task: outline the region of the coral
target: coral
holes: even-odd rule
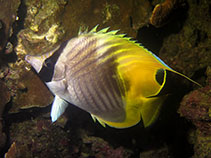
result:
[[[0,117],[2,120],[2,116],[5,105],[10,101],[10,94],[8,89],[4,83],[4,82],[0,80],[0,101],[1,99],[0,106]]]
[[[16,142],[13,142],[8,151],[5,155],[4,157],[7,158],[23,158],[21,157],[28,158],[32,158],[32,157],[31,153],[27,151],[27,149],[28,151],[27,146],[23,146],[23,144],[21,147],[21,144]]]
[[[4,147],[4,146],[6,142],[6,136],[4,132],[3,131],[3,123],[2,125],[3,121],[3,112],[5,108],[5,106],[10,100],[10,94],[8,89],[4,83],[4,81],[3,83],[0,79],[0,150],[1,152],[1,148]]]
[[[11,36],[12,32],[12,25],[15,20],[16,20],[17,12],[18,8],[20,4],[20,0],[9,0],[5,1],[0,1],[0,8],[1,12],[0,13],[0,53],[5,47],[9,37]]]
[[[123,148],[124,147],[119,147],[115,149],[107,142],[101,138],[97,137],[89,136],[82,136],[83,140],[84,146],[91,146],[90,150],[88,150],[88,153],[82,153],[82,155],[87,155],[91,156],[92,155],[97,158],[102,158],[106,157],[115,158],[126,158],[130,157],[132,152],[128,150],[128,151]]]
[[[105,23],[112,19],[112,17],[116,11],[118,14],[119,8],[116,4],[110,5],[107,3],[106,3],[104,8],[104,12],[103,10],[105,19],[102,23]]]
[[[16,147],[17,149],[16,144],[14,141],[13,143],[8,151],[5,155],[5,158],[16,158],[17,156],[17,151]]]
[[[88,28],[90,29],[99,24],[99,28],[110,27],[113,29],[119,29],[123,33],[127,33],[127,35],[132,37],[136,37],[136,32],[140,27],[148,24],[148,19],[150,15],[151,11],[151,6],[148,0],[144,0],[140,1],[136,0],[129,0],[123,1],[119,0],[113,1],[105,1],[107,0],[99,1],[94,2],[90,0],[85,1],[77,0],[79,1],[74,0],[67,4],[66,9],[62,17],[64,29],[68,38],[72,37],[77,35],[79,27],[80,26],[84,28]],[[86,6],[81,8],[81,5]]]
[[[210,102],[211,104],[211,87],[208,85],[200,89],[194,91],[184,97],[182,102],[181,103],[180,111],[179,112],[188,119],[192,120],[192,121],[194,124],[202,133],[207,134],[211,133],[211,125],[209,122],[211,119],[210,110],[211,112]]]
[[[35,73],[26,69],[24,65],[23,66],[24,62],[25,61],[19,60],[17,62],[13,64],[9,64],[8,68],[6,66],[1,69],[0,78],[2,79],[9,90],[10,95],[13,97],[13,105],[9,111],[9,113],[12,113],[17,112],[21,109],[24,109],[34,107],[44,107],[49,105],[53,101],[53,97],[49,90],[48,89]]]
[[[31,71],[27,71],[27,70],[21,73],[18,80],[17,79],[17,83],[16,87],[18,90],[16,93],[16,97],[14,97],[14,103],[11,109],[10,108],[10,112],[17,112],[21,109],[25,109],[33,107],[45,107],[52,103],[53,99],[53,97],[51,93],[44,84],[39,78],[38,76]]]
[[[15,49],[16,50],[17,60],[13,63],[9,63],[7,67],[1,70],[2,77],[10,91],[13,98],[13,105],[9,112],[12,113],[17,112],[21,109],[25,109],[33,107],[44,107],[50,104],[54,98],[47,88],[39,78],[36,74],[29,70],[31,69],[29,65],[25,62],[24,58],[26,54],[37,54],[37,52],[43,53],[55,46],[54,45],[64,34],[60,25],[58,19],[64,6],[67,3],[64,1],[48,1],[44,0],[42,1],[30,0],[27,1],[22,1],[22,6],[23,6],[19,12],[26,12],[26,16],[24,22],[25,29],[22,29],[17,36],[18,36],[18,41],[17,45]]]
[[[148,0],[140,0],[142,1],[133,0],[132,3],[132,8],[133,8],[131,12],[130,18],[131,18],[130,24],[133,29],[136,30],[137,30],[142,27],[148,25],[149,21],[150,20],[148,20],[151,14],[152,6]]]
[[[159,4],[157,4],[153,10],[152,14],[149,20],[152,25],[156,27],[160,27],[167,23],[172,13],[175,10],[181,5],[182,5],[182,1],[180,0],[165,0],[163,3]]]
[[[11,134],[10,135],[12,145],[15,141],[15,147],[16,157],[30,157],[44,157],[48,158],[55,157],[63,157],[67,156],[68,158],[68,153],[70,153],[68,146],[70,141],[68,137],[66,132],[55,126],[48,120],[47,120],[43,118],[41,119],[29,120],[19,123],[13,123],[10,129]],[[9,148],[14,148],[13,145]]]
[[[194,132],[195,133],[194,135],[190,135],[191,139],[193,139],[192,143],[194,144],[194,150],[195,152],[194,157],[201,158],[210,157],[211,155],[211,103],[211,84],[210,80],[211,76],[210,72],[210,68],[208,68],[207,71],[208,78],[206,86],[197,90],[193,91],[184,97],[181,103],[179,110],[180,115],[184,117],[189,120],[195,125],[196,129]]]
[[[60,14],[62,9],[66,3],[65,1],[38,1],[34,0],[34,1],[28,0],[30,1],[21,1],[20,10],[17,12],[24,17],[19,17],[19,19],[26,19],[21,21],[24,22],[25,29],[22,29],[18,36],[18,42],[16,48],[15,47],[17,57],[13,56],[8,56],[8,58],[5,62],[7,61],[16,61],[12,63],[7,63],[6,62],[7,66],[1,67],[1,72],[0,77],[5,83],[8,88],[13,99],[13,105],[9,112],[17,112],[21,109],[24,109],[34,107],[41,107],[49,105],[52,101],[53,97],[44,84],[40,80],[36,74],[29,70],[30,66],[25,62],[24,57],[26,53],[25,47],[33,54],[34,49],[37,52],[42,52],[46,50],[40,46],[43,44],[38,44],[38,47],[41,47],[42,51],[37,48],[30,46],[34,43],[39,43],[41,40],[54,47],[55,42],[59,39],[59,35],[63,36],[63,33],[58,33],[62,28],[58,28],[59,24],[57,20]],[[9,10],[14,17],[19,4],[19,0],[15,3],[7,1],[14,5]],[[27,36],[32,44],[29,45],[24,45],[21,41],[27,42],[26,38],[23,38]],[[9,6],[11,6],[5,2],[0,2],[4,4]],[[32,29],[35,25],[40,27]],[[5,56],[0,58],[2,60],[7,57]],[[13,31],[17,33],[18,29]],[[20,26],[24,24],[19,23]],[[20,27],[19,25],[16,29]],[[7,51],[5,49],[5,54]],[[13,59],[8,59],[10,58],[15,58]],[[25,16],[25,12],[27,13]],[[49,47],[45,45],[47,48]],[[9,52],[9,45],[8,50]],[[9,24],[12,25],[12,23]]]
[[[210,14],[209,13],[209,8],[211,1],[200,1],[199,4],[194,1],[188,0],[189,9],[186,16],[185,14],[181,17],[177,17],[181,20],[183,18],[188,17],[184,22],[183,26],[176,32],[167,36],[159,52],[159,57],[165,61],[168,65],[178,71],[191,77],[196,72],[207,68],[205,67],[210,66],[211,53],[210,52],[211,38],[209,38],[211,35],[211,29],[209,21],[210,21],[210,17],[206,15]],[[176,26],[179,26],[179,23],[174,23],[174,26],[170,26],[176,29]]]
[[[167,147],[163,147],[163,148],[155,150],[153,150],[142,152],[140,154],[140,158],[162,158],[166,157],[171,158],[171,156],[169,154],[168,148]]]
[[[49,119],[45,119],[43,115],[41,117],[33,120],[28,120],[21,122],[13,123],[10,127],[10,141],[11,145],[9,150],[5,156],[5,157],[9,158],[15,155],[14,158],[27,157],[44,157],[48,158],[55,157],[61,158],[66,157],[64,158],[78,157],[82,158],[89,157],[93,156],[97,158],[109,157],[114,158],[124,158],[131,157],[132,153],[131,151],[125,148],[120,146],[116,148],[112,147],[109,143],[101,138],[96,137],[92,136],[88,136],[88,132],[83,129],[78,129],[80,130],[75,129],[66,131],[55,125],[51,123]]]
[[[210,135],[205,135],[202,133],[200,132],[202,131],[197,130],[196,133],[194,148],[195,153],[194,154],[193,158],[207,158],[211,157],[211,135],[209,134]]]
[[[64,35],[64,31],[61,25],[61,21],[59,20],[63,10],[66,3],[67,2],[63,0],[59,1],[51,0],[50,1],[46,0],[39,1],[35,0],[27,0],[26,2],[25,0],[26,10],[26,15],[24,24],[25,28],[19,32],[18,39],[18,45],[16,48],[16,52],[18,55],[21,54],[34,54],[41,54],[52,49],[58,41],[62,39]]]
[[[44,0],[40,1],[34,0],[25,0],[26,10],[26,15],[24,24],[25,28],[19,32],[18,37],[18,45],[16,49],[17,54],[42,54],[52,49],[66,39],[72,38],[74,36],[78,33],[79,27],[85,28],[89,27],[90,29],[99,23],[101,28],[109,26],[112,26],[112,29],[119,29],[123,32],[127,32],[128,35],[135,37],[135,31],[140,27],[148,24],[148,19],[150,15],[151,11],[151,7],[150,3],[146,0],[140,2],[136,0],[128,1],[111,1],[93,2],[89,0],[87,1],[74,1],[68,2],[63,0],[61,1],[49,0],[51,1]],[[86,6],[81,8],[81,5]],[[135,7],[137,9],[132,9]]]

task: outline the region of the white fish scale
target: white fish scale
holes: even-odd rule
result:
[[[110,103],[111,108],[119,109],[120,108],[124,108],[124,105],[122,99],[124,99],[119,96],[121,96],[121,92],[118,86],[113,84],[118,84],[116,83],[111,81],[114,80],[112,77],[108,77],[107,75],[106,84],[108,85],[105,85],[106,89],[105,90],[107,94],[109,99],[110,99],[111,103],[111,105]],[[110,91],[114,91],[113,92],[111,95]]]
[[[79,49],[80,49],[80,47],[84,46],[80,44],[83,43],[88,39],[84,36],[80,36],[75,38],[74,38],[70,40],[69,41],[65,49],[63,50],[62,55],[60,58],[62,58],[65,62],[65,58],[66,60],[69,54],[69,51],[72,50],[74,49],[72,48]],[[71,56],[75,56],[77,52],[78,51],[72,51]]]
[[[83,47],[79,46],[80,48],[79,50],[79,48],[72,50],[69,51],[69,54],[65,55],[68,57],[65,60],[65,62],[66,66],[68,71],[69,69],[69,73],[68,73],[71,77],[75,77],[79,76],[84,73],[87,73],[88,69],[84,69],[85,66],[91,64],[92,66],[92,67],[89,66],[88,68],[91,70],[97,66],[92,64],[94,64],[95,56],[95,52],[93,52],[95,48],[95,39],[91,39],[93,40],[87,40],[90,42],[80,43],[84,46]],[[74,54],[77,54],[75,57]],[[87,71],[82,71],[85,70]]]
[[[88,73],[86,73],[77,78],[72,79],[68,81],[68,85],[71,85],[75,87],[70,90],[68,89],[71,96],[73,96],[74,101],[72,100],[73,104],[74,104],[79,107],[106,120],[111,121],[122,121],[126,118],[125,117],[124,105],[121,99],[121,96],[118,87],[114,87],[114,84],[117,84],[115,80],[113,79],[112,74],[111,72],[110,74],[110,69],[109,66],[107,71],[104,67],[104,71],[103,69],[94,70]],[[109,82],[113,82],[113,84],[109,83]],[[109,78],[107,82],[106,80]]]
[[[64,67],[65,79],[67,82],[68,95],[66,92],[63,98],[67,98],[67,101],[79,107],[84,110],[89,112],[108,121],[120,122],[125,119],[125,106],[122,100],[121,95],[125,92],[121,92],[117,82],[118,78],[116,72],[116,65],[114,57],[110,58],[102,63],[98,61],[103,59],[109,55],[118,48],[119,44],[115,44],[112,40],[112,45],[108,42],[102,39],[110,38],[110,35],[105,36],[107,37],[102,36],[102,38],[90,35],[80,35],[80,36],[69,41],[66,47],[61,55],[58,60],[56,66],[61,64],[65,65]],[[69,98],[65,97],[69,95]]]
[[[94,113],[96,113],[97,109],[97,105],[95,105],[92,98],[91,97],[92,94],[90,94],[87,88],[86,84],[87,84],[85,80],[87,80],[87,76],[86,78],[81,78],[73,79],[69,81],[68,82],[68,91],[70,98],[70,102],[75,105],[86,111]]]
[[[67,48],[67,52],[64,54],[66,62],[67,61],[71,61],[73,63],[69,63],[73,65],[73,67],[76,63],[80,62],[81,58],[82,59],[93,50],[94,47],[95,49],[95,44],[97,39],[95,38],[97,37],[91,36],[84,36],[74,39],[74,43],[73,44],[69,43],[71,44],[71,47]],[[69,41],[71,42],[73,40]]]
[[[96,114],[100,112],[105,112],[105,105],[103,105],[101,100],[100,99],[97,94],[96,89],[100,87],[96,87],[93,85],[93,81],[90,78],[90,76],[86,76],[88,77],[84,80],[86,89],[87,89],[87,93],[90,95],[87,97],[90,97],[86,100],[90,100],[92,101],[88,104],[90,105],[89,108],[93,108],[93,114]]]
[[[93,87],[96,87],[97,94],[103,103],[103,106],[105,107],[101,107],[105,109],[105,113],[106,111],[109,112],[112,108],[112,110],[117,106],[119,106],[119,103],[115,102],[114,99],[114,96],[108,97],[111,96],[107,93],[110,93],[111,90],[116,97],[117,93],[114,89],[113,91],[113,86],[109,86],[108,88],[108,76],[103,75],[105,74],[99,73],[98,72],[99,76],[98,74],[99,78],[99,81],[97,82],[93,82]],[[120,97],[119,95],[117,98],[115,98],[116,99]],[[102,72],[106,73],[106,71],[104,71]]]

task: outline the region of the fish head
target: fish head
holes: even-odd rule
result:
[[[25,59],[36,71],[38,73],[40,72],[43,66],[47,66],[49,65],[46,65],[50,63],[48,61],[50,60],[46,60],[49,58],[55,53],[58,48],[57,46],[56,48],[51,51],[46,53],[42,55],[27,55],[26,54]]]
[[[58,48],[55,49],[49,52],[39,56],[40,55],[27,55],[25,56],[25,60],[32,66],[39,76],[44,82],[48,82],[51,81],[54,73],[54,67],[57,62],[58,56],[60,55],[55,54]]]
[[[51,114],[51,118],[52,122],[55,122],[64,112],[68,105],[68,102],[63,99],[64,98],[68,98],[66,94],[64,91],[66,88],[66,86],[62,80],[57,80],[64,76],[64,69],[62,64],[58,64],[58,59],[62,51],[61,50],[61,46],[60,49],[57,48],[50,52],[40,56],[27,55],[25,56],[25,60],[34,68],[38,75],[41,79],[46,84],[49,89],[55,96],[55,98],[52,104]],[[56,67],[56,64],[60,65]],[[56,76],[53,75],[57,74],[56,75]]]

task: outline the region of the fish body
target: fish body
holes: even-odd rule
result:
[[[117,31],[112,31],[108,32],[108,27],[97,32],[95,27],[89,32],[81,33],[76,37],[66,41],[52,51],[40,56],[33,56],[27,55],[26,59],[34,68],[45,83],[55,96],[51,112],[51,117],[53,122],[57,120],[59,116],[63,113],[68,105],[68,102],[90,113],[95,121],[96,118],[103,126],[106,124],[112,127],[119,128],[125,128],[133,126],[142,121],[145,127],[149,126],[155,121],[158,116],[160,108],[167,95],[158,95],[165,85],[166,79],[166,70],[171,71],[187,78],[187,77],[175,71],[168,66],[159,58],[139,44],[122,34],[117,34]]]

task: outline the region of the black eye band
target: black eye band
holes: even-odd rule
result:
[[[66,46],[68,42],[69,41],[64,41],[66,42],[63,42],[60,46],[53,54],[53,55],[46,59],[39,73],[38,74],[43,81],[46,82],[50,82],[52,80],[54,72],[54,68],[57,61],[59,57],[63,51]]]

